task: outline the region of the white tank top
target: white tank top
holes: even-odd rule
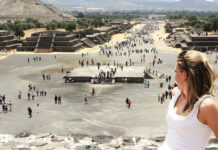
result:
[[[211,97],[213,97],[209,95],[205,95],[196,102],[192,111],[186,116],[184,116],[178,115],[174,109],[174,107],[179,96],[180,96],[181,92],[182,91],[178,90],[175,95],[176,96],[173,96],[170,102],[166,118],[169,129],[164,143],[163,146],[158,149],[159,150],[204,150],[206,146],[207,145],[212,132],[210,128],[206,125],[200,122],[197,117],[199,109],[201,102],[206,98]]]

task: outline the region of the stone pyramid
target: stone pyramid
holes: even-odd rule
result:
[[[0,22],[5,22],[8,20],[13,20],[11,21],[20,20],[25,20],[28,18],[33,18],[37,19],[42,22],[48,22],[52,20],[62,21],[63,20],[73,20],[76,18],[69,14],[68,14],[61,10],[57,8],[52,5],[48,4],[44,4],[42,1],[38,0],[0,0]]]

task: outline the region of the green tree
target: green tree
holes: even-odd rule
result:
[[[197,17],[194,15],[188,15],[187,18],[189,21],[190,22],[194,20],[197,20]]]
[[[201,28],[201,24],[199,23],[195,24],[194,27],[198,29],[199,28]]]
[[[8,20],[6,24],[7,28],[7,30],[13,31],[14,27],[14,24],[10,21],[12,20]]]
[[[196,24],[200,24],[200,21],[196,20],[194,20],[190,22],[191,27],[192,26],[195,26]]]
[[[14,30],[16,36],[18,36],[19,40],[21,36],[22,38],[25,34],[23,31],[23,27],[22,23],[18,23],[20,24],[16,24]]]
[[[50,30],[50,25],[49,24],[45,24],[47,25],[45,26],[47,30]]]
[[[213,26],[212,23],[208,23],[210,22],[203,24],[203,30],[207,32],[208,31],[212,31],[213,30]]]
[[[211,14],[209,17],[210,19],[215,18],[216,18],[216,15],[215,14]]]
[[[214,32],[215,30],[215,33],[218,28],[218,18],[213,18],[211,21],[213,28]]]
[[[30,22],[28,23],[26,23],[26,28],[29,29],[35,28],[36,26],[34,23]]]
[[[104,18],[97,17],[99,18],[94,19],[91,24],[96,27],[100,27],[104,25],[105,23]]]
[[[68,23],[68,24],[66,28],[65,27],[66,31],[67,31],[71,32],[76,29],[76,23],[75,22],[72,22]]]
[[[79,12],[78,17],[79,18],[84,18],[84,14],[81,12]]]
[[[87,27],[90,25],[87,19],[80,19],[77,21],[78,25],[88,28]]]
[[[50,23],[50,28],[51,30],[55,30],[57,28],[57,24],[53,22]]]

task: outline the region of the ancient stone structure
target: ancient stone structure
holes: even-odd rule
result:
[[[180,44],[182,49],[184,50],[188,50],[195,49],[193,50],[205,51],[203,52],[210,50],[218,50],[218,35],[204,35],[200,36],[196,35],[191,35],[188,37],[184,38],[184,42]]]
[[[73,52],[83,47],[83,44],[77,36],[78,35],[68,32],[51,31],[47,31],[45,32],[40,32],[32,34],[32,36],[26,39],[27,40],[22,43],[22,46],[18,47],[18,51],[26,51],[45,52],[50,52],[54,51],[59,52],[57,51],[68,52]]]
[[[112,35],[116,33],[120,33],[124,32],[132,27],[132,25],[128,24],[120,24],[122,25],[118,25],[110,27],[104,27],[100,29],[97,30],[89,29],[83,31],[77,32],[68,32],[52,31],[40,32],[32,34],[31,37],[29,37],[23,42],[21,46],[16,49],[19,51],[25,51],[46,52],[50,52],[54,51],[59,52],[74,52],[79,49],[83,47],[93,47],[99,44],[103,44],[111,39]]]
[[[214,51],[213,50],[217,51],[218,49],[218,35],[209,35],[205,32],[203,32],[191,31],[190,29],[186,28],[174,28],[168,24],[165,26],[166,32],[170,32],[171,34],[167,37],[166,42],[168,42],[172,47],[181,48],[184,50],[196,50],[205,52],[206,51],[210,50]]]
[[[0,49],[7,49],[7,50],[11,49],[15,49],[22,44],[20,42],[18,39],[16,39],[14,35],[9,32],[11,31],[5,30],[0,30]]]
[[[48,4],[44,4],[41,0],[0,0],[0,22],[6,22],[9,20],[14,21],[19,20],[23,21],[27,19],[28,18],[32,18],[37,19],[42,22],[48,22],[54,20],[60,21],[65,20],[75,20],[75,17],[71,16],[73,15],[68,14],[61,10],[57,8],[52,5]]]

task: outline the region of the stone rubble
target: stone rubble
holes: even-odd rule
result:
[[[91,136],[84,134],[75,134],[64,136],[59,136],[48,133],[33,135],[24,131],[16,135],[4,134],[0,134],[0,144],[1,150],[157,150],[159,146],[164,142],[165,137],[157,137],[146,139],[147,138],[138,137],[126,136],[115,138],[113,136],[101,135],[95,136]],[[207,147],[206,150],[218,150],[218,142],[215,138],[211,138]]]

